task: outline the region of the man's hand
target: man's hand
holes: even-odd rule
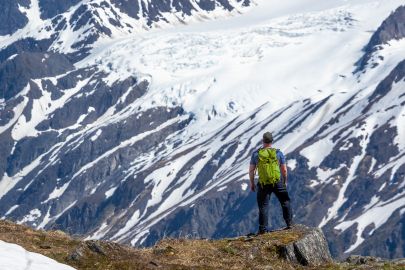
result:
[[[256,190],[256,185],[253,183],[251,183],[250,188],[252,192],[255,192]]]
[[[287,165],[285,164],[283,164],[279,167],[281,167],[281,173],[283,177],[283,181],[286,188],[287,186],[288,179],[287,170]]]

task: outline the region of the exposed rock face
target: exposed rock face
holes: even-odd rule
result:
[[[400,6],[385,20],[373,35],[367,47],[371,49],[373,47],[384,44],[392,40],[398,40],[405,37],[405,6]]]
[[[219,7],[225,10],[231,11],[235,8],[231,2],[227,0],[216,1],[210,0],[203,0],[199,1],[189,0],[175,0],[153,1],[133,1],[133,2],[122,0],[112,0],[112,3],[118,7],[123,12],[136,19],[145,18],[148,25],[165,19],[165,13],[173,12],[177,12],[180,17],[190,16],[194,12],[198,12],[199,10],[212,11]],[[249,0],[236,0],[244,6],[248,6],[251,1]]]
[[[380,263],[386,261],[382,259],[377,257],[368,256],[350,255],[346,260],[346,262],[353,264],[360,265],[370,263]]]
[[[28,19],[22,12],[21,8],[28,8],[30,4],[30,0],[14,0],[16,1],[1,0],[0,3],[1,7],[0,14],[0,36],[9,35],[22,28],[28,23]]]
[[[73,64],[63,55],[56,53],[42,53],[24,52],[15,56],[15,57],[0,64],[0,87],[5,93],[0,94],[0,98],[8,100],[20,92],[28,84],[30,80],[46,77],[53,77],[60,74],[65,73],[74,69]]]
[[[41,13],[41,18],[43,19],[47,19],[55,17],[55,16],[65,12],[70,8],[75,5],[82,1],[80,0],[67,0],[63,1],[47,0],[39,0],[39,4]]]
[[[299,226],[304,232],[302,237],[296,241],[285,246],[281,248],[281,254],[288,260],[294,263],[298,263],[305,266],[316,266],[324,264],[331,263],[332,259],[329,249],[328,244],[322,231],[318,227],[317,229],[313,228],[303,227]]]
[[[400,6],[386,19],[372,36],[369,42],[366,46],[364,50],[365,54],[359,63],[359,69],[364,70],[365,66],[370,63],[374,53],[380,49],[381,49],[381,46],[393,40],[399,40],[405,37],[405,6]],[[372,67],[378,66],[378,62],[372,63]]]
[[[401,258],[393,260],[388,260],[377,257],[367,256],[351,255],[344,261],[346,262],[341,265],[347,266],[352,265],[359,267],[369,268],[371,264],[373,267],[373,269],[377,269],[381,268],[382,269],[386,268],[390,266],[394,269],[403,269],[405,266],[405,259]]]

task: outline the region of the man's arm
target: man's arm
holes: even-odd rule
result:
[[[287,185],[288,176],[287,173],[287,165],[285,164],[281,164],[280,169],[281,167],[281,172],[283,179],[285,185]]]
[[[256,188],[255,187],[254,179],[256,170],[256,166],[252,164],[250,164],[249,169],[249,173],[250,185],[251,191],[253,191],[254,192]]]

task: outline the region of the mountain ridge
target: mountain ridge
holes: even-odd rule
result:
[[[115,243],[102,241],[85,241],[71,237],[60,231],[37,231],[4,220],[0,222],[1,240],[5,239],[9,242],[15,242],[28,250],[48,256],[64,264],[80,269],[200,269],[266,269],[270,268],[275,269],[350,269],[360,265],[364,269],[374,269],[378,268],[401,269],[405,263],[403,259],[394,261],[385,261],[378,258],[353,256],[347,260],[351,262],[336,262],[331,259],[327,244],[320,229],[297,225],[294,229],[276,231],[265,234],[215,240],[197,239],[186,237],[178,239],[164,239],[151,248],[137,249]]]
[[[174,237],[182,233],[212,238],[241,236],[256,228],[256,205],[254,196],[247,188],[247,167],[251,151],[259,147],[261,132],[268,129],[274,131],[276,146],[286,152],[291,181],[289,187],[297,221],[324,228],[334,256],[346,256],[354,252],[391,258],[404,256],[403,239],[404,179],[403,78],[404,39],[394,34],[387,39],[387,44],[373,43],[371,29],[377,29],[385,19],[384,31],[391,33],[390,28],[402,23],[402,1],[355,1],[349,5],[338,0],[322,3],[308,0],[302,12],[296,6],[291,12],[278,1],[260,3],[249,12],[229,19],[234,26],[228,29],[225,20],[187,26],[157,29],[144,34],[121,32],[115,36],[103,35],[109,31],[114,34],[114,23],[96,19],[107,9],[96,1],[89,1],[48,21],[51,28],[36,28],[42,20],[31,29],[16,30],[15,35],[0,37],[0,71],[2,100],[0,104],[0,149],[3,154],[0,158],[0,212],[3,217],[38,228],[57,229],[95,239],[108,239],[137,246],[150,246],[167,235]],[[369,60],[361,73],[355,73],[357,61],[371,52]],[[275,207],[271,228],[282,227],[279,210]],[[76,36],[95,25],[101,36]],[[57,44],[57,37],[48,37],[55,30],[64,40],[65,44]],[[276,16],[272,4],[277,2],[283,16]],[[362,50],[366,44],[374,44],[379,50]],[[38,10],[26,13],[32,18],[41,16]],[[75,35],[69,37],[65,34],[77,26]],[[267,10],[272,16],[261,17]],[[81,39],[87,42],[75,46]],[[212,30],[216,23],[220,30]]]

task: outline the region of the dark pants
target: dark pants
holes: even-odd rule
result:
[[[273,185],[262,185],[258,184],[257,199],[259,210],[259,232],[266,232],[268,225],[268,211],[269,205],[270,195],[274,192],[280,203],[282,208],[283,213],[283,217],[288,227],[292,225],[292,213],[290,203],[290,199],[288,193],[284,184],[280,180],[277,184]]]

